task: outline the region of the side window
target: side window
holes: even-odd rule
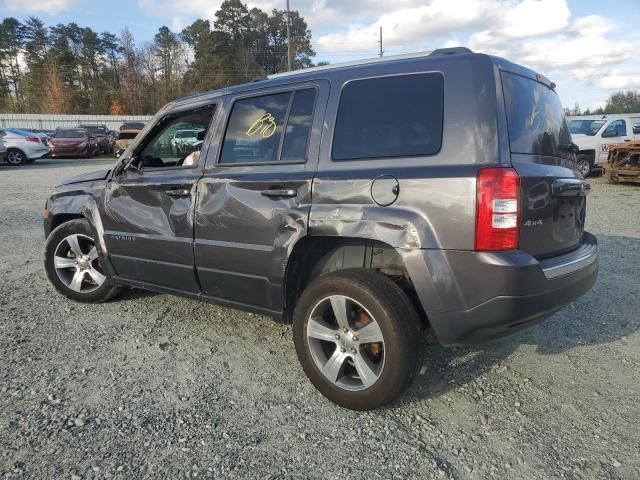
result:
[[[148,141],[143,141],[136,154],[141,159],[143,167],[150,168],[183,167],[193,167],[198,165],[200,161],[200,154],[216,105],[209,105],[196,109],[167,116],[160,120],[147,135]]]
[[[266,163],[307,161],[307,148],[312,122],[316,93],[316,89],[307,89],[281,93],[238,100],[234,103],[225,135],[220,162],[224,164],[245,163]]]
[[[626,122],[623,120],[615,120],[609,124],[601,136],[606,137],[612,137],[625,136],[627,135],[626,128]]]
[[[342,91],[336,123],[331,157],[335,160],[344,160],[406,156],[420,156],[436,154],[441,149],[443,125],[444,83],[442,75],[434,73],[384,77],[353,81],[347,84]]]

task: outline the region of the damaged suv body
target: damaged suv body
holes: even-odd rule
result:
[[[542,76],[508,61],[462,49],[446,49],[423,55],[309,69],[175,101],[163,108],[121,157],[113,169],[67,180],[48,198],[45,214],[45,268],[55,288],[74,300],[99,302],[112,297],[124,286],[133,286],[243,308],[292,322],[297,356],[313,384],[329,399],[350,409],[373,409],[392,400],[413,380],[425,350],[424,333],[429,327],[443,345],[478,342],[505,335],[541,321],[591,288],[597,276],[597,241],[583,229],[588,186],[575,170],[575,149],[553,84]],[[170,143],[178,130],[202,130],[198,148],[178,158]]]

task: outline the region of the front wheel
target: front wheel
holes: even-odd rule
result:
[[[420,319],[406,294],[392,281],[384,275],[371,271],[354,269],[341,271],[321,276],[309,285],[299,299],[295,309],[293,331],[296,351],[303,368],[312,383],[327,398],[340,406],[354,410],[372,410],[390,402],[400,395],[411,382],[419,369],[425,346],[423,329]]]
[[[585,155],[578,155],[576,162],[576,166],[578,171],[584,179],[588,176],[592,169],[592,164],[589,156]]]
[[[116,295],[121,290],[110,282],[105,273],[102,261],[98,252],[94,233],[88,222],[84,219],[77,219],[64,223],[51,232],[45,244],[44,259],[45,270],[50,281],[58,292],[75,301],[90,303],[97,303],[105,301]]]

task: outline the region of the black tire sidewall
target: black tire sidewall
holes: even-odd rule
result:
[[[26,164],[28,160],[28,159],[25,153],[20,150],[16,149],[9,149],[7,152],[6,163],[12,166],[22,166]],[[19,163],[13,163],[9,162],[9,155],[11,152],[15,152],[19,154],[21,158],[21,162]]]
[[[82,293],[73,291],[62,282],[55,271],[54,262],[55,251],[57,247],[64,238],[73,234],[80,234],[85,235],[93,239],[97,247],[98,243],[96,240],[97,236],[93,229],[87,220],[83,219],[76,219],[64,223],[52,231],[46,241],[44,249],[44,267],[49,280],[58,292],[75,301],[86,303],[98,303],[103,302],[113,297],[117,289],[107,278],[101,287],[89,293]]]
[[[576,167],[577,169],[583,177],[587,177],[591,171],[593,167],[592,163],[589,157],[585,155],[578,155],[576,159]],[[588,166],[588,170],[585,175],[581,172],[580,167],[581,162],[585,162]]]
[[[401,289],[385,276],[371,271],[346,270],[323,276],[314,281],[302,294],[295,308],[293,332],[296,349],[300,363],[310,380],[323,395],[338,405],[354,410],[372,410],[388,403],[397,397],[411,382],[417,371],[418,363],[422,357],[423,342],[415,329],[420,322],[409,300]],[[311,311],[320,300],[332,294],[347,296],[364,306],[378,322],[384,337],[385,363],[381,376],[372,387],[358,391],[347,391],[330,382],[320,371],[311,356],[306,335],[308,321]]]

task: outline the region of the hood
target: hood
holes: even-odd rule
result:
[[[57,185],[55,186],[61,186],[80,183],[94,181],[105,180],[109,174],[110,170],[101,170],[99,171],[91,172],[84,174],[67,178]]]

